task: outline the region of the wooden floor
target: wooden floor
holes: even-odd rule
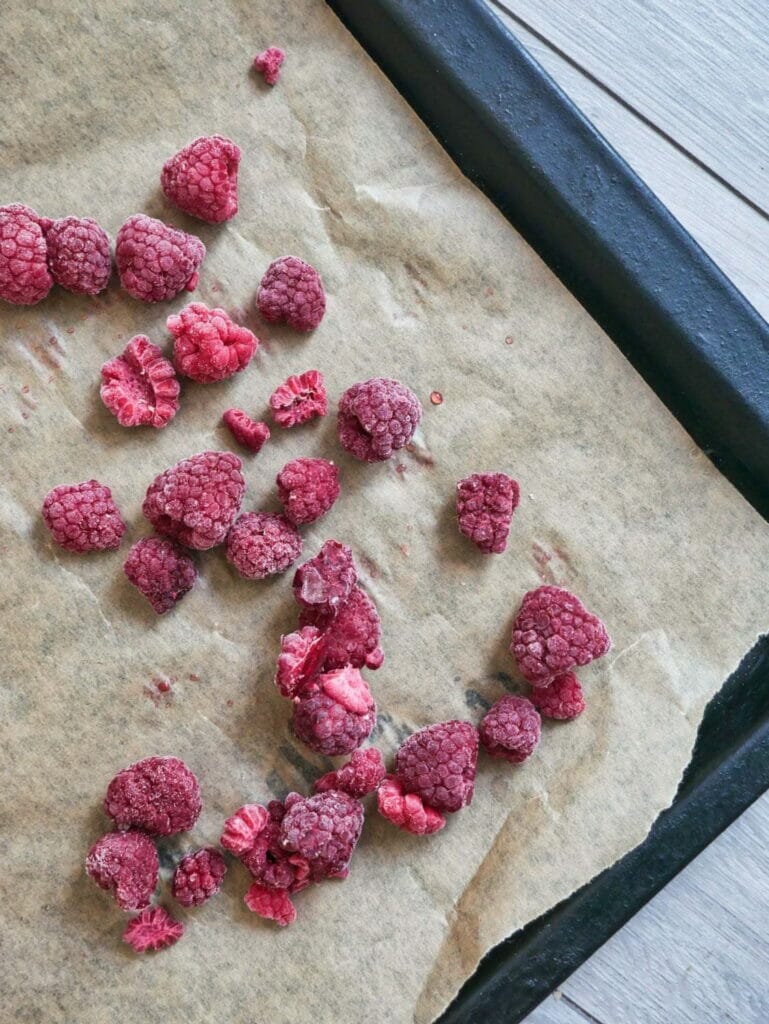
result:
[[[654,191],[765,318],[769,319],[769,0],[529,0],[487,0],[496,13]],[[526,1019],[531,1024],[769,1024],[769,793],[756,804]]]

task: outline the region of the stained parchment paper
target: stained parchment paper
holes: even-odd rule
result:
[[[184,384],[181,412],[163,432],[121,429],[98,401],[99,366],[138,331],[169,347],[163,321],[189,297],[154,308],[132,301],[115,286],[95,301],[57,292],[35,309],[0,309],[3,562],[0,757],[0,989],[6,1020],[72,1024],[388,1022],[426,1024],[441,1011],[486,950],[635,846],[673,796],[706,702],[766,625],[769,529],[711,465],[590,318],[493,207],[463,179],[422,125],[320,1],[33,3],[9,0],[2,11],[1,201],[24,201],[49,216],[95,215],[113,236],[125,217],[143,209],[200,234],[209,249],[195,298],[239,314],[264,341],[256,361],[236,379],[216,385]],[[153,475],[191,452],[232,445],[218,420],[230,405],[262,414],[268,394],[286,375],[312,367],[323,369],[333,400],[352,382],[374,375],[396,376],[415,388],[426,408],[415,449],[384,465],[364,467],[336,446],[333,418],[274,436],[258,458],[246,457],[247,509],[274,508],[276,470],[298,454],[334,457],[341,467],[344,496],[326,518],[304,532],[307,557],[331,535],[351,544],[384,623],[385,665],[369,677],[381,711],[375,739],[389,756],[412,729],[450,717],[478,720],[486,704],[519,684],[506,646],[513,612],[525,591],[545,580],[570,586],[607,622],[615,644],[610,656],[581,673],[590,706],[575,724],[545,724],[541,748],[521,769],[481,759],[474,803],[433,839],[410,838],[371,813],[349,879],[299,894],[297,924],[281,931],[244,908],[245,871],[231,867],[223,892],[203,908],[180,913],[188,932],[173,950],[138,958],[120,942],[124,917],[83,874],[85,849],[107,827],[99,805],[113,772],[143,755],[174,753],[200,776],[206,807],[193,833],[163,845],[166,868],[177,851],[217,840],[223,818],[241,803],[306,790],[331,763],[310,754],[289,735],[287,706],[270,684],[278,639],[295,621],[289,575],[259,584],[238,579],[217,550],[200,555],[201,582],[173,613],[158,619],[120,572],[129,543],[150,531],[139,510]],[[242,146],[241,213],[225,227],[205,227],[168,208],[156,189],[161,163],[191,138],[214,132],[228,134]],[[92,477],[109,484],[131,527],[120,552],[82,557],[53,548],[38,512],[49,487]],[[505,556],[483,557],[459,536],[451,516],[455,480],[473,471],[507,469],[521,481],[523,496]],[[308,337],[261,324],[252,307],[254,288],[270,258],[299,253],[320,268],[330,297],[326,320]],[[252,53],[272,43],[288,50],[283,78],[272,91],[247,74]]]

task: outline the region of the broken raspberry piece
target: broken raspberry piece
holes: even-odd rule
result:
[[[209,223],[221,223],[234,217],[238,210],[238,170],[242,151],[231,139],[218,135],[196,138],[164,164],[161,174],[161,188],[169,201],[186,213]]]
[[[368,686],[357,668],[347,667],[317,677],[312,681],[314,693],[305,696],[301,694],[294,707],[293,727],[296,735],[314,751],[330,756],[334,756],[351,753],[369,736],[375,723],[376,707]]]
[[[224,423],[238,442],[256,455],[270,437],[270,429],[264,422],[252,420],[243,410],[232,408],[225,411],[222,417]]]
[[[174,945],[184,934],[184,925],[172,918],[163,907],[152,907],[144,910],[129,922],[123,934],[123,940],[133,948],[135,952],[142,953],[148,950],[157,950]]]
[[[421,797],[415,793],[404,793],[401,781],[395,775],[387,775],[377,790],[377,799],[379,813],[397,827],[412,834],[419,835],[430,835],[442,829],[446,823],[445,817],[433,808],[425,805]]]
[[[253,67],[258,73],[262,75],[266,84],[273,86],[277,83],[280,73],[281,67],[285,59],[285,54],[283,50],[277,47],[270,47],[258,54],[253,59]]]
[[[265,887],[258,882],[253,882],[243,900],[249,909],[261,917],[274,921],[279,925],[286,926],[292,923],[296,918],[296,910],[286,890]]]
[[[365,714],[374,704],[368,685],[357,668],[348,665],[343,668],[326,673],[317,678],[316,683],[320,690],[347,710],[359,714]]]
[[[302,548],[302,539],[294,526],[283,516],[270,513],[245,513],[236,520],[227,537],[226,558],[244,578],[254,580],[261,579],[283,572],[299,558]]]
[[[296,256],[285,256],[272,262],[262,278],[257,294],[256,303],[262,317],[269,322],[283,321],[291,328],[301,331],[311,331],[319,325],[325,313],[326,299],[321,279],[316,269]]]
[[[117,234],[115,253],[121,285],[132,297],[147,302],[158,302],[171,299],[183,290],[193,291],[199,279],[198,270],[206,254],[205,246],[198,238],[140,213],[128,218]]]
[[[300,695],[307,685],[317,674],[321,667],[324,654],[324,643],[320,630],[312,626],[305,626],[299,630],[281,637],[281,649],[278,658],[275,679],[275,684],[282,696],[292,699]]]
[[[529,757],[536,748],[540,740],[541,720],[538,712],[531,701],[525,698],[508,694],[497,701],[484,716],[479,727],[480,740],[486,750],[492,757],[501,758],[511,763],[521,763]]]
[[[247,804],[238,809],[231,817],[226,820],[220,840],[220,844],[223,848],[239,857],[252,848],[256,839],[266,826],[269,817],[268,810],[260,804]]]
[[[46,241],[49,270],[55,282],[69,291],[77,294],[96,295],[107,287],[112,270],[109,238],[106,233],[94,219],[70,216],[54,221],[46,233]]]
[[[400,747],[396,756],[396,772],[405,792],[418,794],[426,805],[443,812],[455,812],[472,802],[479,741],[478,730],[466,721],[447,721],[428,726],[411,735]]]
[[[276,480],[279,499],[284,508],[285,517],[295,525],[304,525],[314,522],[328,512],[340,494],[339,472],[334,463],[320,458],[298,458],[286,464],[279,472]]]
[[[519,503],[520,493],[518,483],[504,473],[483,473],[471,475],[457,483],[456,507],[460,532],[467,537],[484,553],[501,553],[505,551],[512,516]]]
[[[120,545],[126,526],[112,497],[110,488],[93,479],[82,483],[54,487],[45,497],[42,508],[42,515],[55,543],[64,549],[78,553],[114,549]]]
[[[109,783],[103,809],[120,830],[136,828],[153,835],[165,836],[188,830],[195,824],[202,808],[198,779],[179,758],[154,756],[141,760],[120,771]]]
[[[314,417],[326,416],[328,405],[324,377],[318,370],[309,370],[299,375],[290,377],[273,392],[269,399],[269,404],[276,422],[281,427],[288,428],[305,423]]]
[[[294,801],[287,810],[281,824],[281,842],[284,849],[297,854],[308,862],[312,879],[317,881],[324,878],[345,876],[362,829],[364,816],[361,804],[346,794],[338,791],[330,791]]]
[[[386,460],[410,441],[419,424],[422,414],[422,407],[416,395],[406,386],[394,380],[381,378],[374,378],[356,384],[345,391],[340,400],[337,426],[340,443],[345,450],[356,458],[372,463]]]
[[[315,793],[333,790],[345,793],[354,798],[360,799],[376,789],[384,779],[386,772],[381,752],[375,746],[361,750],[356,750],[345,764],[336,770],[325,774],[315,781],[313,789]]]
[[[88,875],[103,889],[111,892],[118,906],[124,910],[140,910],[148,905],[157,885],[159,869],[159,860],[154,844],[145,834],[135,831],[109,833],[93,844],[87,855],[85,864]]]
[[[29,207],[17,203],[0,207],[0,298],[17,305],[33,305],[45,298],[54,284],[47,263],[47,248],[45,233],[51,225],[51,221],[40,217]]]
[[[321,616],[333,616],[339,608],[347,602],[357,581],[357,573],[351,549],[338,541],[332,539],[325,542],[318,554],[301,565],[296,571],[292,583],[295,599],[302,606]]]
[[[325,647],[323,667],[330,670],[350,665],[357,668],[366,667],[377,670],[385,659],[380,645],[381,637],[381,624],[378,612],[372,600],[360,587],[356,586],[348,599],[334,615],[313,607],[303,607],[300,614],[300,625],[315,625],[323,631]]]
[[[548,685],[533,687],[530,694],[530,699],[541,715],[547,718],[558,720],[570,720],[580,715],[584,710],[586,705],[581,685],[573,672],[567,672],[554,678]]]
[[[211,309],[202,303],[193,302],[179,312],[168,317],[166,323],[168,330],[174,337],[174,363],[178,371],[187,377],[201,383],[211,383],[226,379],[243,370],[248,365],[259,345],[259,341],[250,330],[234,323],[223,309],[217,308]]]
[[[196,566],[192,559],[173,542],[158,538],[145,538],[136,542],[131,548],[123,568],[128,579],[148,600],[157,614],[163,614],[169,610],[192,589],[198,575]]]
[[[184,857],[175,869],[172,882],[173,897],[183,906],[200,906],[219,891],[227,869],[223,856],[215,848],[203,848]]]
[[[160,349],[144,335],[137,335],[130,340],[121,354],[104,364],[101,369],[102,381],[100,395],[105,406],[114,414],[121,426],[130,427],[147,425],[162,429],[178,412],[180,387],[173,365],[163,355]]]

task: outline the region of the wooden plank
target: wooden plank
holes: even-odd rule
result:
[[[584,1013],[559,991],[550,996],[526,1017],[524,1024],[604,1024],[603,1021],[590,1020]]]

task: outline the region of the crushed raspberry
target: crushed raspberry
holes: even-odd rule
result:
[[[347,710],[360,715],[364,714],[374,706],[374,702],[367,684],[358,669],[348,665],[343,668],[323,674],[317,678],[316,683],[320,690]]]
[[[258,289],[256,301],[260,313],[267,322],[283,321],[291,328],[301,331],[311,331],[319,325],[325,313],[326,299],[321,279],[314,267],[295,256],[285,256],[272,262],[263,276]]]
[[[295,525],[304,525],[314,522],[329,511],[339,496],[340,490],[338,470],[334,463],[320,458],[298,458],[286,464],[279,473],[276,480],[279,499],[284,508],[285,517]]]
[[[223,848],[239,857],[252,848],[257,837],[264,829],[269,817],[267,809],[260,804],[247,804],[238,809],[231,817],[226,820],[220,840],[220,844]]]
[[[442,829],[446,823],[446,819],[441,813],[429,806],[425,805],[421,797],[415,793],[404,794],[402,783],[397,776],[388,775],[379,786],[377,792],[378,809],[380,814],[400,829],[416,835],[430,835]]]
[[[460,532],[467,537],[484,553],[501,553],[505,550],[512,516],[519,503],[520,493],[518,483],[507,475],[500,473],[472,474],[457,484],[456,506]]]
[[[60,485],[52,489],[45,497],[42,508],[42,515],[55,543],[66,550],[80,553],[118,548],[125,532],[126,526],[112,497],[110,488],[93,479],[73,485]]]
[[[377,748],[372,747],[354,751],[349,761],[337,770],[327,773],[315,781],[313,789],[315,793],[333,790],[345,793],[352,797],[360,799],[377,788],[385,777],[386,772],[381,752]]]
[[[405,792],[418,794],[427,805],[439,811],[454,812],[469,804],[473,796],[479,741],[478,732],[470,723],[462,721],[447,721],[426,727],[411,735],[400,747],[396,756],[396,771]]]
[[[324,643],[321,631],[312,626],[305,626],[299,630],[281,637],[281,647],[277,662],[275,684],[282,696],[292,700],[299,695],[320,670],[324,654]]]
[[[493,757],[501,758],[511,763],[521,763],[529,757],[536,748],[540,740],[541,722],[540,715],[530,700],[514,695],[506,695],[496,702],[484,716],[479,727],[480,740],[487,752]]]
[[[357,458],[372,463],[386,460],[410,441],[421,419],[422,409],[417,396],[407,387],[394,380],[379,378],[374,378],[354,385],[344,392],[340,400],[337,426],[340,443],[345,450]]]
[[[38,216],[34,210],[21,204],[12,204],[0,207],[0,298],[17,305],[32,305],[45,298],[54,284],[47,263],[47,248],[45,234],[52,222]]]
[[[202,809],[199,785],[195,776],[179,758],[154,756],[134,763],[117,774],[109,784],[104,803],[105,812],[121,830],[133,828],[141,829],[152,835],[169,835],[190,829],[195,823]]]
[[[284,516],[270,513],[245,513],[236,520],[227,537],[226,558],[244,578],[254,580],[261,579],[283,572],[299,558],[302,548],[302,539],[296,529]]]
[[[131,427],[147,425],[162,429],[178,412],[180,387],[173,365],[163,355],[160,349],[144,335],[137,335],[130,340],[121,354],[104,364],[101,369],[102,383],[100,393],[104,405],[114,414],[121,426]]]
[[[296,918],[296,910],[286,890],[282,889],[267,888],[258,882],[253,882],[243,900],[249,909],[261,917],[273,921],[282,926],[286,926],[292,923]]]
[[[224,310],[218,308],[210,309],[204,303],[195,302],[167,318],[167,328],[174,337],[174,362],[178,372],[198,382],[209,383],[226,379],[243,370],[249,363],[258,347],[259,341],[248,329],[234,323]]]
[[[355,586],[347,602],[340,607],[335,616],[311,607],[303,607],[300,616],[300,625],[316,625],[324,633],[325,651],[323,665],[328,671],[350,665],[359,668],[378,669],[385,659],[380,645],[381,637],[381,624],[378,612],[372,600],[360,587]]]
[[[564,589],[553,586],[543,586],[526,593],[513,625],[511,649],[523,677],[534,686],[546,686],[554,676],[562,674],[578,666],[584,666],[610,650],[611,642],[603,623],[594,615],[587,611],[579,599]]]
[[[108,833],[92,845],[87,855],[85,864],[87,873],[101,888],[111,892],[119,907],[124,910],[141,910],[148,905],[157,885],[159,869],[159,860],[154,844],[144,833],[134,831]]]
[[[221,418],[237,442],[245,447],[255,454],[259,452],[270,436],[269,428],[264,422],[252,420],[243,410],[232,408],[225,411]]]
[[[184,857],[175,869],[172,882],[173,897],[183,906],[200,906],[219,891],[226,871],[226,866],[223,856],[214,848],[204,848]]]
[[[296,601],[303,607],[323,616],[333,616],[339,608],[347,602],[357,581],[357,573],[351,549],[347,546],[333,539],[325,542],[318,554],[304,563],[296,570],[292,585]]]
[[[312,682],[314,691],[306,696],[300,696],[294,706],[293,729],[298,738],[314,751],[329,756],[348,754],[357,749],[370,734],[375,724],[376,707],[367,684],[357,668],[348,667],[316,677]]]
[[[277,83],[280,73],[281,67],[285,59],[285,54],[283,50],[277,47],[270,47],[253,57],[253,68],[262,75],[266,84],[273,86]]]
[[[569,720],[577,717],[583,712],[586,706],[582,688],[576,676],[570,671],[554,678],[547,686],[532,687],[530,699],[541,715],[547,718],[559,720]]]
[[[143,514],[158,532],[186,546],[205,551],[223,542],[239,511],[245,489],[245,480],[241,471],[242,463],[239,457],[231,453],[208,451],[191,456],[160,474],[149,487],[142,508]]]
[[[144,910],[136,917],[131,920],[124,931],[123,940],[133,948],[135,952],[142,953],[148,950],[157,950],[174,945],[184,934],[184,925],[172,918],[163,907],[152,907]]]
[[[348,871],[350,861],[362,829],[364,813],[360,803],[343,792],[330,791],[307,798],[301,798],[292,803],[281,822],[281,843],[286,850],[296,853],[309,863],[311,877],[315,880],[330,877],[344,877]]]
[[[164,164],[161,174],[161,187],[169,201],[186,213],[209,223],[220,223],[230,219],[238,212],[238,170],[242,152],[237,145],[226,137],[215,135],[208,137],[201,137],[191,142]]]
[[[196,566],[192,559],[171,541],[154,537],[139,540],[131,548],[124,564],[124,571],[128,579],[148,600],[157,614],[163,614],[169,610],[192,589],[198,575]]]
[[[183,290],[193,291],[199,279],[198,270],[206,254],[205,246],[198,238],[140,213],[129,218],[121,227],[116,238],[115,256],[121,285],[134,298],[147,302],[158,302],[171,299]]]
[[[71,216],[54,221],[46,235],[49,270],[55,282],[71,292],[88,295],[96,295],[107,286],[112,270],[109,238],[106,233],[94,219]]]
[[[328,404],[324,378],[319,370],[309,370],[297,376],[291,376],[275,390],[268,400],[276,422],[280,427],[288,428],[305,423],[314,417],[321,417],[327,414]]]
[[[272,889],[285,889],[291,892],[298,892],[309,884],[310,866],[304,858],[285,849],[281,843],[281,823],[292,800],[300,798],[295,794],[285,802],[271,801],[267,808],[256,805],[248,805],[237,812],[226,824],[222,839],[236,847],[236,853],[257,882],[264,887]]]

